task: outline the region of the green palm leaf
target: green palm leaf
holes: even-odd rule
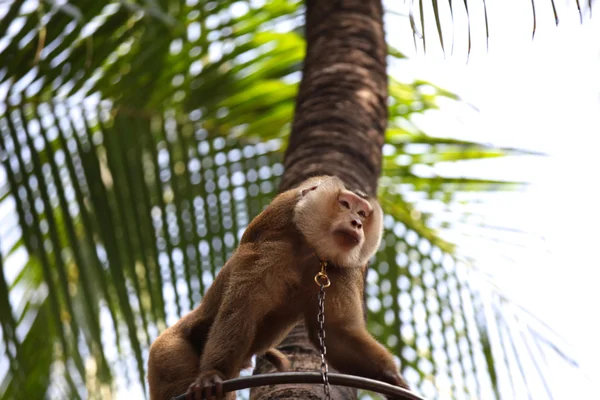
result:
[[[423,45],[423,51],[427,50],[427,43],[425,33],[426,27],[430,22],[429,17],[425,15],[429,13],[428,2],[421,0],[418,3],[418,17],[415,16],[416,7],[414,0],[408,4],[408,13],[415,40],[418,35]],[[442,18],[449,16],[452,24],[454,24],[455,7],[453,7],[452,0],[448,0],[448,7],[442,8],[440,2],[436,0],[431,0],[431,8],[433,12],[433,19],[442,51],[445,52],[443,25]],[[467,48],[467,54],[470,55],[472,42],[471,39],[471,15],[468,0],[463,0],[464,10],[467,17],[467,35],[468,39]],[[487,4],[487,0],[480,0],[483,8],[482,18],[485,29],[486,46],[489,46],[489,38],[492,31],[489,26]],[[541,3],[541,0],[531,0],[532,20],[532,37],[534,37],[537,29],[537,17],[536,4]],[[550,3],[553,13],[555,24],[558,25],[559,19],[559,14],[554,0],[543,0],[546,3]],[[577,7],[581,22],[583,19],[583,13],[579,0],[576,0]],[[591,17],[592,7],[592,2],[588,1],[586,5],[588,11]],[[419,26],[417,29],[417,18],[419,22]]]

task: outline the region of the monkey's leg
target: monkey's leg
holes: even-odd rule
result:
[[[264,310],[264,306],[257,307],[258,300],[255,301],[255,296],[245,296],[244,305],[237,301],[231,301],[224,303],[212,326],[200,360],[200,372],[196,379],[189,388],[189,392],[197,394],[204,392],[205,395],[209,394],[214,386],[218,399],[222,397],[222,381],[236,377],[240,371],[247,364],[257,332],[257,326],[262,320],[261,310]]]
[[[350,327],[328,328],[326,334],[327,358],[333,367],[343,373],[361,376],[382,381],[409,389],[408,385],[400,375],[391,354],[367,332],[364,328],[356,326],[357,327]]]
[[[202,371],[211,370],[215,370],[219,371],[228,378],[235,377],[247,362],[246,358],[250,357],[250,351],[256,335],[257,330],[257,326],[262,320],[261,316],[256,314],[260,311],[248,310],[249,306],[244,307],[240,305],[236,307],[225,308],[220,312],[211,329],[200,363]],[[247,301],[252,302],[252,298]]]
[[[337,288],[332,288],[332,296],[327,298],[325,305],[325,325],[326,335],[325,342],[327,349],[327,359],[333,367],[343,373],[361,376],[386,382],[395,385],[408,388],[407,384],[399,373],[392,356],[387,350],[368,333],[363,318],[360,287],[349,284],[339,283]],[[305,319],[311,341],[319,348],[318,334],[319,330],[316,315],[318,308],[314,302],[305,312]]]
[[[186,392],[190,384],[197,378],[199,371],[199,359],[195,350],[189,341],[180,336],[176,330],[170,328],[157,338],[153,343],[150,349],[148,365],[148,377],[150,396],[150,400],[166,400]]]

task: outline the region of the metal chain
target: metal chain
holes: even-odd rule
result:
[[[325,288],[331,285],[325,270],[327,263],[323,260],[321,263],[321,271],[315,276],[315,280],[320,288],[318,298],[318,305],[319,309],[317,318],[319,325],[318,337],[319,341],[321,357],[321,373],[324,386],[325,400],[331,400],[330,387],[328,376],[328,367],[326,359],[326,350],[325,339],[326,335],[324,326],[325,318],[325,311],[324,307],[325,297]]]

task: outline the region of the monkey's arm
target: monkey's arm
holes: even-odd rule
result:
[[[361,293],[359,285],[343,285],[336,287],[332,295],[326,297],[325,310],[325,322],[327,354],[327,358],[333,367],[343,373],[371,378],[406,388],[409,387],[401,376],[391,354],[367,332],[363,318]],[[317,314],[318,309],[315,303],[314,310],[307,310],[305,318],[311,340],[319,348]],[[333,280],[332,287],[337,283]]]
[[[189,386],[196,378],[198,374],[198,357],[194,348],[190,341],[185,338],[176,330],[170,328],[162,334],[155,340],[150,349],[148,364],[148,376],[150,400],[166,400],[185,392]]]
[[[228,269],[223,268],[213,283],[206,293],[200,305],[181,318],[178,322],[164,331],[152,344],[150,348],[148,363],[148,376],[150,396],[151,400],[164,400],[185,392],[199,374],[199,364],[200,356],[211,326],[219,310],[222,296],[228,280]]]
[[[254,352],[258,351],[257,343],[261,342],[259,336],[259,328],[264,326],[265,317],[269,312],[282,303],[286,293],[286,283],[290,278],[284,275],[284,268],[273,261],[290,252],[286,244],[247,243],[240,246],[233,257],[228,261],[229,275],[227,289],[223,294],[219,310],[211,327],[199,364],[200,374],[190,387],[191,391],[198,393],[209,386],[218,385],[219,381],[236,377],[247,364]],[[269,343],[263,351],[269,348]]]

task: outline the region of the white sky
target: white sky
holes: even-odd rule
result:
[[[530,180],[535,184],[524,195],[503,196],[485,211],[492,224],[534,232],[522,248],[495,246],[486,242],[456,238],[465,252],[478,258],[480,267],[495,276],[494,280],[503,291],[549,324],[570,343],[588,376],[598,376],[600,354],[597,307],[600,303],[600,263],[597,250],[597,231],[600,224],[598,174],[600,167],[598,156],[600,125],[600,27],[597,16],[590,21],[588,12],[584,12],[584,24],[580,24],[575,1],[556,0],[560,22],[555,28],[550,0],[536,0],[538,16],[535,40],[530,40],[533,22],[530,2],[521,0],[487,1],[490,31],[489,52],[486,48],[481,2],[470,0],[473,43],[470,59],[466,64],[466,28],[462,2],[454,2],[455,45],[453,54],[443,55],[437,37],[433,15],[428,14],[427,51],[415,50],[407,17],[389,15],[386,21],[389,41],[409,56],[410,61],[392,66],[390,73],[396,76],[425,79],[456,93],[480,111],[453,104],[442,106],[442,112],[431,113],[419,121],[421,127],[430,134],[462,138],[509,147],[525,148],[550,154],[543,158],[527,157],[464,163],[442,166],[436,169],[439,173],[503,179]],[[564,375],[556,381],[561,398],[588,398],[592,389],[591,383],[576,375]],[[386,6],[406,13],[405,5],[387,1]],[[450,41],[452,23],[446,23],[445,37]],[[555,374],[573,373],[556,367]],[[565,390],[572,390],[580,395],[567,395]],[[439,2],[443,9],[448,2]]]

